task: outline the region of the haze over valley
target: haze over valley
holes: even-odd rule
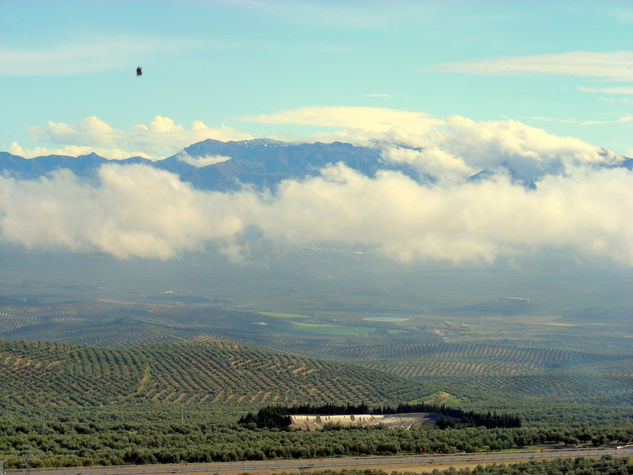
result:
[[[20,1],[0,1],[0,117],[0,458],[11,471],[53,467],[202,463],[278,459],[417,455],[416,471],[442,454],[465,453],[490,466],[502,450],[525,451],[526,460],[551,452],[562,461],[530,461],[530,468],[545,473],[630,473],[633,438],[633,143],[632,139],[633,13],[629,0],[596,2],[342,1]],[[523,473],[527,468],[501,465],[475,473]],[[585,453],[610,454],[601,460],[577,459]]]

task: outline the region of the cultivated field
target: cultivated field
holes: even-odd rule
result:
[[[252,312],[209,305],[117,302],[102,300],[36,304],[5,300],[0,305],[0,336],[6,339],[61,342],[88,345],[93,348],[55,346],[61,352],[55,361],[44,358],[25,366],[30,357],[8,354],[2,359],[11,370],[28,372],[36,389],[38,378],[53,376],[54,386],[65,394],[62,398],[76,403],[93,400],[92,382],[103,381],[99,391],[116,401],[118,392],[164,402],[217,402],[267,404],[316,398],[342,400],[420,399],[418,391],[374,391],[370,380],[381,380],[383,385],[389,385],[386,374],[422,382],[427,394],[440,390],[451,394],[450,403],[490,404],[493,400],[515,401],[520,405],[533,400],[553,398],[574,402],[619,405],[628,403],[633,385],[633,356],[631,320],[619,314],[607,321],[584,321],[581,317],[522,316],[462,318],[418,315],[374,316],[334,313],[318,315],[304,313]],[[360,372],[356,382],[318,384],[339,371],[333,361],[355,365],[357,369],[345,369],[344,374],[359,372],[358,365],[374,372]],[[161,344],[179,343],[220,345],[216,353],[209,352],[206,346],[160,346]],[[252,354],[245,360],[236,356],[235,344],[248,347]],[[55,372],[78,375],[69,385]],[[586,332],[598,332],[600,339],[589,339]],[[245,375],[257,370],[255,381]],[[289,389],[286,376],[296,383]]]
[[[205,403],[228,403],[249,406],[254,404],[345,401],[366,401],[374,403],[415,399],[430,391],[421,383],[412,383],[400,378],[394,379],[380,372],[331,361],[255,350],[224,340],[175,344],[171,343],[125,348],[100,348],[59,343],[29,342],[0,340],[0,397],[3,402],[21,406],[44,406],[108,404],[139,400],[178,404]]]

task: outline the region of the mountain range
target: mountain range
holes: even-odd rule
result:
[[[115,163],[123,165],[142,164],[171,172],[200,189],[225,191],[239,188],[243,185],[253,185],[260,188],[273,186],[285,179],[318,175],[320,169],[328,164],[340,162],[371,177],[378,169],[396,169],[413,176],[414,171],[408,167],[382,160],[380,149],[365,148],[339,142],[329,143],[296,144],[262,139],[234,142],[223,142],[209,139],[192,145],[177,154],[161,160],[150,160],[140,157],[133,157],[122,160],[110,160],[93,153],[76,157],[57,155],[44,156],[28,159],[0,151],[0,172],[22,179],[36,179],[59,169],[69,169],[77,176],[89,178],[95,177],[98,169],[106,163]]]
[[[93,153],[76,157],[61,155],[50,155],[28,159],[5,152],[0,152],[0,172],[17,178],[30,180],[39,178],[59,169],[67,169],[80,177],[95,178],[98,170],[105,163],[115,163],[123,165],[142,164],[175,173],[183,180],[190,183],[199,189],[225,191],[238,189],[245,185],[261,188],[272,188],[285,179],[299,179],[320,174],[319,170],[329,164],[341,163],[368,176],[373,176],[379,170],[396,170],[420,182],[432,182],[434,178],[419,171],[409,164],[384,158],[382,149],[357,146],[342,142],[324,143],[290,143],[265,139],[224,142],[208,139],[185,148],[181,152],[161,160],[151,160],[140,157],[133,157],[122,160],[110,160]],[[543,174],[560,173],[564,170],[559,162],[546,164],[535,163],[529,171],[522,165],[514,164],[512,160],[506,160],[501,165],[513,179],[531,187]],[[481,180],[493,174],[495,170],[481,169],[472,175],[469,180]],[[607,167],[615,166],[633,169],[633,159],[624,157],[617,165],[610,164],[600,165]]]

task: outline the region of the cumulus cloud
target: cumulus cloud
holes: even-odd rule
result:
[[[423,113],[382,108],[341,107],[310,107],[282,111],[272,114],[244,117],[243,120],[271,124],[291,124],[330,129],[301,140],[331,142],[337,140],[383,149],[383,159],[409,164],[423,174],[439,179],[460,179],[484,169],[510,165],[512,169],[533,179],[547,173],[564,170],[567,165],[575,163],[616,163],[623,157],[570,137],[560,137],[514,120],[478,122],[457,115],[442,121]],[[120,159],[134,156],[155,159],[174,154],[191,144],[208,138],[225,141],[251,139],[250,135],[228,127],[211,128],[199,120],[187,126],[177,124],[170,117],[157,116],[147,124],[138,124],[127,130],[117,129],[93,115],[76,124],[69,124],[51,121],[45,126],[31,126],[28,131],[36,147],[27,150],[15,141],[8,147],[11,153],[29,158],[48,154],[83,155],[93,152],[110,159]],[[180,159],[194,166],[202,167],[225,161],[227,157],[189,157],[181,152]],[[618,120],[622,122],[630,120],[628,116]],[[591,125],[599,122],[586,122],[581,125]]]
[[[443,180],[449,180],[457,178],[462,178],[474,174],[476,170],[466,164],[463,159],[452,155],[448,152],[439,148],[433,147],[425,148],[420,150],[405,147],[389,146],[383,150],[382,156],[387,159],[399,163],[405,163],[417,169],[422,173]]]
[[[536,128],[515,120],[476,122],[470,119],[459,116],[454,116],[447,119],[447,128],[442,134],[441,142],[452,151],[468,158],[469,162],[481,166],[489,166],[497,164],[510,158],[523,158],[538,162],[546,162],[562,158],[579,163],[615,163],[623,158],[612,152],[608,152],[599,147],[594,146],[572,137],[562,137],[551,134],[542,129]]]
[[[590,171],[583,169],[573,176],[549,177],[540,182],[536,190],[528,190],[500,175],[484,182],[424,186],[399,173],[382,171],[376,178],[369,178],[340,165],[325,170],[322,176],[302,182],[286,182],[278,189],[276,198],[264,211],[260,226],[268,236],[298,244],[310,236],[320,241],[336,241],[375,247],[388,255],[403,261],[422,259],[446,259],[454,262],[475,261],[491,262],[501,254],[520,252],[532,247],[571,246],[583,252],[605,254],[628,263],[633,263],[632,226],[626,217],[632,209],[633,199],[629,190],[633,176],[630,172],[621,170]],[[602,195],[597,191],[604,187],[610,190]]]
[[[112,127],[95,116],[90,116],[74,126],[65,123],[49,121],[46,127],[36,126],[31,126],[27,128],[32,140],[39,142],[43,140],[48,140],[57,144],[71,144],[77,146],[84,146],[113,147],[118,142],[120,142],[120,136]]]
[[[356,107],[308,107],[242,119],[266,123],[283,123],[335,128],[327,132],[317,133],[316,138],[323,141],[339,140],[361,145],[382,147],[384,159],[409,164],[423,174],[438,179],[458,180],[482,170],[503,167],[530,181],[549,173],[564,171],[566,167],[579,163],[590,164],[614,164],[624,159],[620,155],[586,143],[576,138],[557,136],[515,120],[477,122],[465,117],[455,116],[442,120],[421,113],[380,108]]]
[[[105,252],[121,258],[132,257],[166,259],[186,251],[199,250],[204,242],[212,240],[221,241],[235,236],[243,227],[241,215],[230,210],[234,207],[243,208],[238,197],[217,193],[197,191],[173,174],[142,165],[110,165],[101,167],[98,186],[86,184],[67,170],[58,171],[47,177],[34,181],[20,181],[4,177],[0,179],[0,228],[3,241],[23,244],[27,247],[64,248],[81,252]]]
[[[378,252],[403,262],[419,260],[446,260],[456,263],[468,262],[489,263],[504,255],[513,255],[545,248],[570,248],[589,256],[610,258],[622,264],[633,265],[633,224],[629,218],[633,209],[633,172],[621,168],[599,169],[583,166],[570,169],[566,175],[547,176],[538,181],[534,189],[525,189],[501,173],[477,182],[422,184],[398,172],[382,171],[372,178],[339,164],[326,167],[319,176],[283,181],[276,190],[259,192],[249,189],[226,193],[197,190],[171,173],[140,165],[128,166],[109,164],[101,167],[98,184],[85,184],[65,170],[34,181],[23,181],[7,177],[0,177],[0,237],[2,241],[22,244],[27,247],[65,248],[81,252],[105,252],[121,258],[132,257],[167,259],[185,252],[199,251],[211,242],[235,257],[247,246],[250,228],[272,245],[301,247],[332,243]]]
[[[143,152],[133,154],[128,151],[115,148],[105,148],[93,146],[88,146],[66,145],[58,147],[43,147],[39,146],[28,149],[24,148],[14,141],[8,146],[8,153],[26,158],[31,158],[52,155],[62,155],[75,157],[95,153],[101,156],[116,160],[128,158],[133,155],[140,156],[144,158],[152,158]]]
[[[132,156],[141,156],[145,158],[161,158],[174,153],[189,145],[209,138],[223,141],[234,140],[244,140],[252,138],[249,134],[243,133],[229,127],[210,128],[201,121],[194,121],[188,127],[175,123],[171,118],[157,115],[149,124],[138,124],[127,130],[116,129],[95,116],[88,117],[77,124],[69,124],[51,121],[45,126],[30,126],[27,130],[33,142],[54,145],[38,146],[32,149],[24,149],[16,142],[11,143],[10,152],[29,158],[37,156],[53,154],[65,154],[75,156],[94,152],[111,159],[120,159]]]
[[[567,75],[601,78],[617,81],[625,81],[630,82],[633,72],[633,51],[598,52],[577,51],[561,53],[513,57],[492,58],[473,62],[456,62],[434,65],[433,70],[474,74],[516,74],[529,73]]]
[[[247,118],[261,123],[289,123],[331,127],[330,136],[381,147],[383,160],[407,164],[433,180],[413,178],[396,171],[383,170],[370,177],[337,163],[322,169],[320,175],[286,180],[271,190],[242,189],[230,192],[201,191],[173,174],[141,165],[104,164],[96,182],[85,183],[66,170],[32,181],[0,176],[0,241],[20,244],[32,248],[64,248],[79,252],[104,252],[120,258],[168,259],[189,252],[198,252],[211,245],[235,260],[248,254],[250,236],[256,235],[274,247],[340,247],[380,253],[400,261],[445,260],[456,263],[492,263],[500,257],[553,248],[569,248],[591,257],[608,258],[625,265],[633,265],[633,172],[616,166],[624,157],[572,138],[555,135],[513,120],[480,122],[456,115],[440,121],[421,113],[377,108],[312,107]],[[153,121],[122,132],[93,116],[75,125],[56,123],[30,130],[35,138],[61,144],[72,141],[76,147],[96,146],[151,151],[174,143],[181,147],[202,138],[241,135],[231,129],[211,129],[199,121],[186,128],[158,115]],[[230,159],[224,156],[194,157],[181,153],[178,158],[197,167]],[[531,182],[528,188],[517,176]]]

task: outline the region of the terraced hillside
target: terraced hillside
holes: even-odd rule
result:
[[[341,363],[254,350],[219,339],[215,341],[161,344],[126,348],[99,348],[66,344],[0,340],[0,404],[26,406],[41,405],[54,406],[110,404],[139,400],[184,404],[197,403],[229,403],[233,404],[364,401],[371,403],[414,400],[431,392],[421,383],[415,383],[380,372]]]
[[[309,345],[294,345],[289,347],[296,351],[317,355],[365,361],[374,361],[373,365],[384,369],[389,366],[391,361],[396,361],[403,374],[409,377],[455,374],[512,374],[518,371],[522,372],[537,371],[571,365],[600,361],[617,361],[627,356],[631,356],[631,351],[623,348],[611,348],[610,353],[600,352],[583,352],[560,348],[530,347],[469,343],[423,343],[421,344],[394,344],[372,345],[337,344]]]
[[[419,398],[371,387],[370,380],[391,387],[385,373],[401,382],[404,377],[430,389],[445,391],[460,399],[467,398],[474,404],[486,405],[492,401],[511,401],[518,406],[550,398],[575,403],[630,405],[633,392],[633,352],[628,320],[586,323],[581,319],[551,317],[480,320],[456,319],[448,322],[439,317],[413,317],[392,322],[368,321],[358,315],[305,315],[235,310],[207,303],[193,305],[163,301],[178,297],[169,295],[152,302],[133,303],[100,300],[54,303],[27,303],[9,299],[0,300],[0,338],[36,341],[50,341],[120,349],[91,349],[76,347],[47,370],[50,377],[56,365],[71,364],[80,360],[100,362],[89,374],[98,374],[100,364],[105,372],[100,386],[89,390],[81,384],[82,369],[74,370],[78,378],[67,383],[60,375],[57,388],[66,396],[52,398],[66,403],[96,401],[93,391],[99,391],[107,401],[118,401],[122,390],[129,398],[171,402],[266,403],[322,398],[342,398],[357,402],[359,398],[368,401],[394,397],[399,401]],[[348,368],[349,383],[334,388],[329,378],[337,379],[339,365],[325,360],[365,367],[355,383]],[[254,355],[249,362],[235,363],[241,359],[230,355],[228,340],[246,343]],[[600,338],[586,338],[585,327],[605,332]],[[204,342],[226,347],[222,350],[205,350]],[[244,368],[258,376],[234,376]],[[41,367],[26,367],[43,378]],[[24,392],[36,386],[24,381]],[[282,382],[287,374],[294,387]],[[284,356],[280,353],[305,356]],[[229,369],[231,376],[223,379]]]
[[[445,343],[371,345],[326,343],[317,344],[309,343],[286,345],[286,349],[316,356],[335,358],[345,361],[357,361],[360,365],[402,377],[433,383],[441,382],[445,387],[459,388],[465,394],[484,394],[520,398],[545,398],[587,403],[630,404],[633,387],[633,353],[630,348],[622,345],[596,345],[586,352],[564,348],[472,343]]]

